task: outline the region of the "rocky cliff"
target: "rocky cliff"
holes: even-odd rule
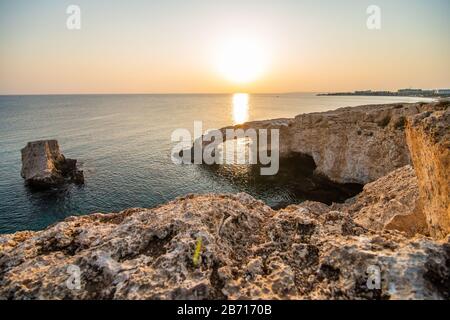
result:
[[[436,238],[444,238],[450,232],[450,131],[449,100],[443,100],[439,102],[424,103],[375,105],[343,108],[332,111],[299,115],[293,119],[281,119],[251,122],[238,126],[243,129],[280,129],[280,155],[285,157],[296,153],[311,156],[315,163],[317,173],[339,183],[355,183],[368,184],[364,189],[365,195],[373,194],[372,198],[362,197],[373,202],[366,212],[359,212],[355,218],[358,222],[376,229],[385,228],[393,228],[412,234],[418,232],[431,235]],[[374,184],[369,184],[407,165],[413,165],[414,169],[405,169],[395,173],[397,180],[383,179]],[[357,201],[354,206],[358,209],[361,204]],[[392,185],[385,182],[392,181]]]
[[[276,129],[280,129],[280,156],[286,156],[292,153],[299,153],[311,156],[317,167],[316,171],[339,183],[353,183],[366,184],[384,176],[394,170],[412,163],[406,141],[405,132],[408,117],[427,111],[431,111],[444,108],[437,103],[415,103],[413,104],[399,104],[373,105],[342,108],[332,111],[299,115],[293,119],[280,119],[250,122],[233,128]]]
[[[431,234],[436,237],[444,237],[450,233],[450,111],[447,104],[441,103],[442,111],[426,112],[415,116],[409,119],[406,132],[407,136],[408,145],[410,149],[413,162],[418,179],[418,184],[420,191],[420,198],[422,202],[423,208]]]

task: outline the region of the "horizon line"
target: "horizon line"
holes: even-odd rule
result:
[[[308,93],[316,94],[323,93],[328,93],[324,91],[303,91],[281,92],[253,92],[237,91],[232,92],[210,92],[212,93],[204,92],[179,92],[163,93],[159,92],[139,93],[85,93],[8,93],[6,94],[0,93],[0,96],[47,96],[82,95],[229,95],[241,93],[250,94],[256,95],[256,94],[279,95],[291,94]]]
[[[387,92],[397,92],[400,90],[406,89],[431,90],[445,90],[447,89],[427,88],[421,88],[403,87],[403,88],[391,90],[387,89],[362,89],[364,90],[356,89],[351,90],[329,91],[298,91],[276,92],[247,92],[243,90],[242,91],[222,92],[140,92],[132,93],[128,92],[112,93],[88,92],[90,93],[0,93],[0,96],[53,96],[84,95],[88,96],[89,95],[230,95],[239,93],[243,93],[253,95],[277,95],[298,94],[307,93],[316,94],[339,93],[353,93],[358,91]]]

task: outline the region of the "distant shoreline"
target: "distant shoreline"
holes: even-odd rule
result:
[[[251,95],[271,95],[280,96],[304,94],[308,94],[318,96],[367,96],[390,97],[407,97],[430,98],[450,98],[450,89],[448,94],[434,94],[430,93],[424,94],[399,94],[398,92],[380,91],[367,91],[361,92],[357,91],[353,92],[320,92],[316,91],[282,92],[238,92],[240,91],[232,92],[218,92],[208,93],[196,92],[188,93],[190,92],[158,93],[159,92],[151,93],[95,93],[0,93],[0,97],[36,97],[59,96],[113,96],[111,95],[120,96],[137,96],[150,95],[167,96],[171,95],[188,96],[219,95],[232,95],[238,93],[245,93]]]
[[[450,89],[440,90],[433,90],[411,89],[401,89],[396,92],[386,91],[373,91],[369,90],[365,91],[345,92],[318,93],[317,96],[367,96],[390,97],[406,97],[429,98],[450,98]]]

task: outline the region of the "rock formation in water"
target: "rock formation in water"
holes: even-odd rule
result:
[[[0,299],[305,299],[450,299],[450,256],[448,175],[449,171],[449,144],[448,105],[443,103],[364,107],[303,116],[290,120],[257,122],[260,127],[278,127],[292,136],[281,140],[283,152],[298,152],[302,150],[314,158],[323,173],[340,181],[370,182],[359,195],[343,204],[328,205],[309,201],[277,211],[246,194],[228,195],[190,195],[153,209],[130,209],[114,214],[96,214],[69,218],[42,231],[34,232],[26,231],[0,237]],[[193,254],[201,238],[200,263],[194,264]]]
[[[77,169],[77,160],[73,159],[66,159],[60,151],[58,142],[55,140],[45,140],[30,142],[21,150],[22,158],[22,164],[21,175],[30,186],[41,188],[45,188],[59,185],[67,181],[81,184],[84,183],[84,178],[83,171]]]
[[[245,129],[251,128],[258,129],[280,129],[280,156],[286,156],[293,153],[299,153],[311,156],[317,167],[316,171],[339,183],[353,183],[366,184],[384,176],[394,170],[402,167],[411,163],[408,147],[406,143],[405,130],[408,117],[429,110],[441,109],[446,107],[437,103],[416,103],[412,104],[399,104],[373,105],[342,108],[332,111],[299,115],[293,119],[280,119],[250,122],[234,127]],[[225,130],[232,127],[220,129]]]
[[[408,121],[407,130],[407,139],[416,173],[418,178],[418,184],[423,208],[431,234],[436,237],[445,237],[450,231],[450,115],[449,104],[443,105],[443,111],[427,112],[414,116]]]

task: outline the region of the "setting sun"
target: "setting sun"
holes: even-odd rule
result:
[[[218,68],[221,74],[230,81],[237,84],[245,84],[257,80],[262,75],[266,68],[267,64],[267,58],[266,53],[262,45],[253,39],[236,38],[229,41],[222,46],[219,53]]]

